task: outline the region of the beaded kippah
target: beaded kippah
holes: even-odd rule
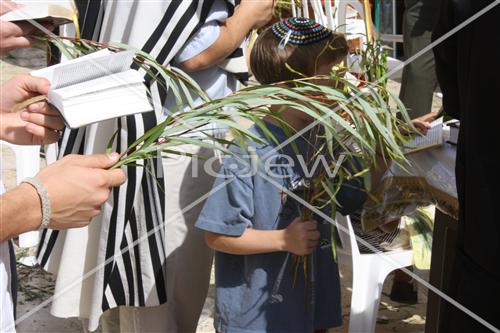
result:
[[[331,31],[325,27],[311,19],[299,17],[292,17],[290,18],[283,19],[273,25],[272,28],[273,33],[278,40],[280,40],[280,48],[284,47],[288,43],[299,45],[306,45],[315,43],[326,39],[331,36]]]

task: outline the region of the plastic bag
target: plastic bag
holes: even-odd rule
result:
[[[417,208],[432,205],[436,205],[438,209],[456,218],[458,217],[458,204],[455,174],[456,146],[445,142],[442,147],[421,151],[407,156],[411,166],[404,169],[394,163],[386,173],[379,187],[369,198],[365,204],[362,214],[362,223],[363,229],[368,231],[406,215],[412,214]]]

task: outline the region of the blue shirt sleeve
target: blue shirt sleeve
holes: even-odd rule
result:
[[[197,228],[207,231],[228,236],[241,236],[246,229],[252,227],[252,220],[254,213],[253,186],[249,176],[237,174],[231,170],[231,166],[238,165],[234,162],[227,162],[226,159],[220,170],[210,194],[204,206],[196,224]]]

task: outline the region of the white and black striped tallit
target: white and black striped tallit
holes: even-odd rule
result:
[[[89,325],[90,330],[96,328],[100,314],[106,310],[120,305],[143,306],[154,306],[166,302],[165,278],[164,229],[161,225],[163,223],[164,199],[160,184],[163,185],[161,163],[151,162],[146,163],[152,172],[137,167],[126,167],[128,182],[119,188],[114,188],[108,204],[103,207],[102,222],[97,263],[102,264],[107,262],[103,270],[98,271],[94,279],[94,299],[101,299],[100,304],[93,304]],[[154,56],[160,63],[168,64],[191,36],[204,24],[214,0],[185,1],[174,0],[165,5],[166,9],[149,38],[145,37],[142,50]],[[155,112],[124,117],[112,121],[111,129],[119,131],[116,147],[116,151],[123,151],[135,140],[149,129],[157,124],[157,115],[162,113],[167,91],[160,89],[156,83],[148,79],[147,83],[151,90],[155,107]],[[82,38],[99,39],[106,9],[114,5],[111,1],[77,0]],[[87,144],[98,129],[94,125],[76,130],[66,130],[60,143],[59,158],[70,153],[82,154],[88,152]],[[55,252],[60,251],[64,242],[64,232],[47,230],[43,232],[38,253],[39,262],[43,266],[47,266]],[[242,49],[238,49],[221,65],[225,70],[238,75],[240,79],[247,80],[247,72]],[[229,13],[234,12],[234,1],[226,1]],[[148,236],[155,228],[157,231]],[[106,133],[108,138],[113,134]],[[123,256],[118,254],[124,250]]]

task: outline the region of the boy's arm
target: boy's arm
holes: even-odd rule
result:
[[[272,16],[272,12],[274,4],[274,0],[242,0],[240,5],[236,8],[235,13],[220,25],[220,34],[217,40],[209,48],[192,58],[180,63],[181,67],[188,72],[193,72],[205,69],[224,60],[239,47],[248,33],[253,29],[259,28],[269,22]]]
[[[248,255],[268,253],[285,251],[298,255],[305,255],[310,254],[317,245],[321,234],[317,230],[317,222],[313,221],[302,221],[297,217],[286,229],[278,230],[258,230],[247,228],[240,237],[228,236],[207,231],[205,233],[205,238],[208,246],[217,251],[237,255]]]
[[[217,251],[237,255],[247,255],[285,251],[285,230],[264,230],[246,229],[240,237],[227,236],[211,232],[205,232],[205,238],[208,246]]]

